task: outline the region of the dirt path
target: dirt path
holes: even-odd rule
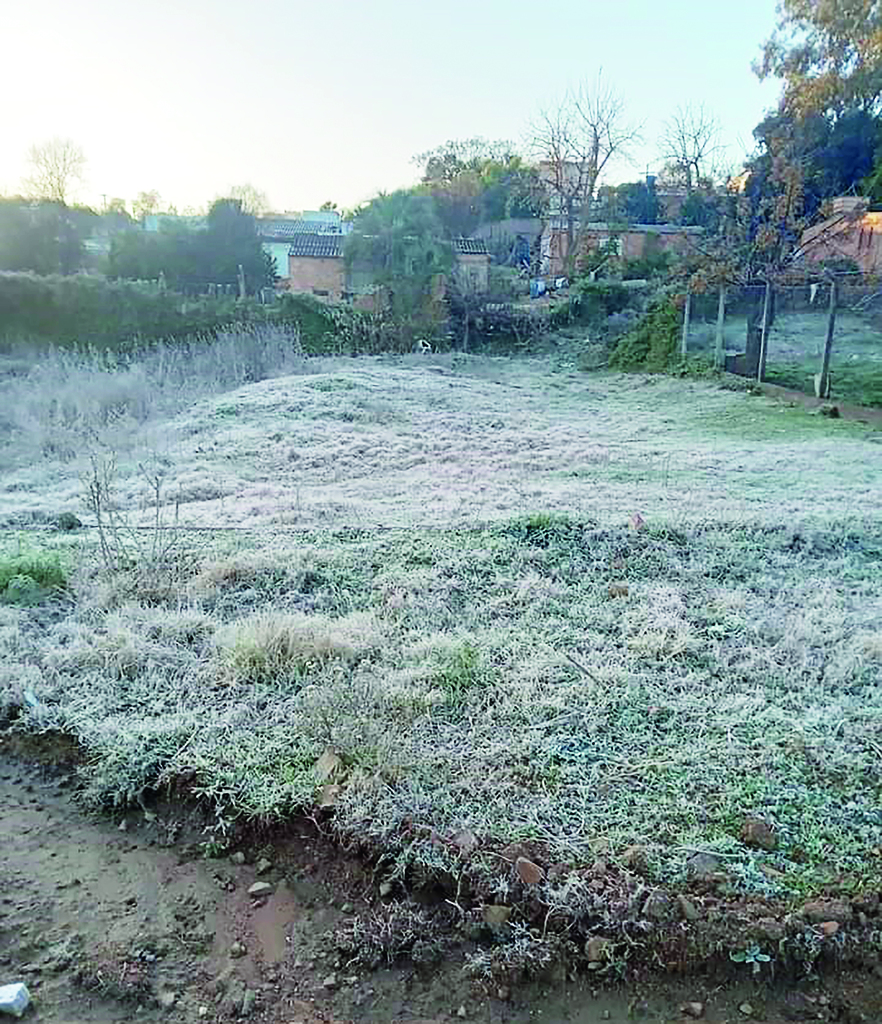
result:
[[[879,983],[846,977],[822,986],[818,981],[780,990],[746,983],[721,987],[701,979],[675,984],[652,978],[623,990],[593,988],[587,979],[556,978],[518,990],[480,990],[463,977],[458,957],[436,969],[407,967],[367,972],[340,962],[328,933],[379,900],[374,881],[361,864],[334,851],[307,823],[270,842],[253,841],[234,857],[208,858],[192,837],[202,835],[197,813],[175,814],[174,805],[104,819],[82,813],[70,796],[76,784],[69,770],[29,764],[6,754],[0,760],[0,983],[26,981],[34,1000],[24,1019],[52,1024],[137,1021],[212,1022],[240,1019],[281,1024],[324,1022],[407,1022],[415,1024],[465,1020],[519,1024],[537,1020],[582,1022],[675,1021],[694,1019],[682,1010],[686,1003],[703,1003],[702,1018],[708,1022],[814,1020],[854,1022],[880,1020]],[[269,898],[251,899],[248,888],[265,878],[273,889]]]

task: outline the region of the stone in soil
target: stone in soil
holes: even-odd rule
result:
[[[714,881],[719,878],[721,871],[721,860],[712,854],[700,852],[692,855],[687,862],[687,872],[690,877],[697,880]]]
[[[230,857],[231,863],[238,865],[243,865],[246,860],[244,852],[240,851],[235,851]]]
[[[704,1013],[704,1004],[699,1001],[691,1001],[684,1004],[681,1008],[682,1011],[685,1015],[695,1019],[701,1018]]]
[[[255,870],[258,875],[263,875],[270,871],[273,867],[272,862],[265,858],[261,858],[258,862]]]
[[[248,895],[252,898],[256,899],[268,896],[272,893],[273,889],[269,883],[263,882],[256,882],[248,888]]]
[[[774,830],[768,823],[761,819],[749,817],[743,823],[741,834],[742,841],[749,846],[771,852],[777,847],[777,840]]]
[[[336,974],[333,973],[328,975],[323,979],[322,984],[323,987],[330,990],[337,988],[339,983],[338,979]]]

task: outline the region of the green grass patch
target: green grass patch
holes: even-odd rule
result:
[[[831,399],[853,404],[882,408],[882,363],[879,359],[873,360],[855,358],[842,361],[834,360],[831,366]],[[786,362],[771,361],[767,364],[766,381],[814,395],[814,375],[819,372],[820,360],[815,359],[801,362]]]
[[[604,528],[588,517],[535,512],[480,529],[306,535],[290,550],[276,543],[207,563],[191,587],[187,623],[175,604],[114,610],[45,643],[44,678],[54,726],[74,735],[93,755],[83,772],[92,801],[116,804],[175,777],[198,778],[198,790],[236,814],[275,818],[317,800],[316,762],[330,748],[341,758],[336,826],[388,851],[401,871],[455,868],[429,839],[400,840],[418,807],[420,823],[444,836],[468,828],[488,844],[538,840],[550,861],[591,864],[601,841],[613,859],[634,843],[646,846],[651,881],[687,885],[690,848],[721,853],[732,893],[797,900],[830,884],[882,885],[882,867],[870,851],[882,844],[876,727],[882,719],[882,633],[867,611],[882,599],[879,524],[853,522],[802,528],[719,522],[695,525],[658,521],[644,529]],[[771,821],[779,844],[771,853],[743,845],[740,828],[748,815]],[[234,615],[235,602],[249,594],[249,614]],[[278,566],[272,585],[257,587]]]
[[[0,602],[9,604],[26,605],[38,604],[67,587],[68,581],[67,571],[58,552],[36,549],[22,549],[14,553],[0,551]]]

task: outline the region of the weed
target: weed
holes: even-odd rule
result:
[[[35,605],[68,586],[67,571],[58,552],[20,547],[14,552],[0,552],[0,602],[19,605]]]
[[[729,957],[731,961],[738,963],[743,963],[751,965],[752,974],[756,975],[760,973],[762,964],[771,962],[773,957],[763,952],[757,944],[751,944],[745,948],[735,951],[730,952]]]

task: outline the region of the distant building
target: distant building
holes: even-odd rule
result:
[[[805,230],[802,235],[798,255],[807,263],[818,263],[839,259],[850,259],[866,274],[882,273],[882,211],[869,211],[866,198],[852,196],[841,196],[833,199],[831,215],[823,221]]]
[[[286,242],[275,241],[269,244],[285,246],[284,262],[278,269],[287,268],[279,283],[280,290],[310,294],[325,302],[351,301],[357,305],[370,305],[370,297],[376,290],[373,284],[373,274],[370,267],[346,267],[344,256],[345,236],[341,233],[308,231],[286,226],[291,238]],[[488,288],[490,255],[485,244],[481,240],[467,239],[456,239],[452,242],[456,267],[454,272],[467,282],[472,291],[483,292]]]
[[[688,252],[696,240],[704,234],[704,228],[669,224],[644,225],[634,224],[622,227],[604,222],[592,222],[577,228],[576,236],[583,251],[588,251],[609,245],[620,259],[640,259],[652,252],[670,252],[681,254]],[[546,275],[555,276],[564,274],[567,267],[569,251],[569,239],[566,224],[558,218],[551,218],[542,234],[541,245],[541,272]]]
[[[313,237],[343,237],[351,229],[351,225],[343,221],[341,215],[335,211],[306,211],[295,215],[269,215],[257,219],[257,228],[264,251],[274,259],[280,288],[288,288],[289,272],[289,257],[292,244],[304,236]]]

